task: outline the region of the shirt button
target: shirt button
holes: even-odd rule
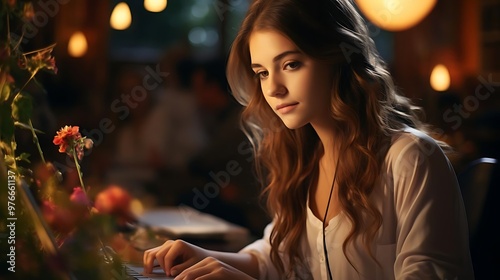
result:
[[[323,263],[325,260],[324,256],[321,256],[320,258],[320,262]]]

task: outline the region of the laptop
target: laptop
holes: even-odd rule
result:
[[[172,277],[168,277],[166,276],[164,270],[159,267],[155,267],[152,272],[153,273],[148,274],[144,274],[142,265],[128,264],[124,264],[124,271],[125,273],[128,277],[128,279],[141,279],[139,280],[149,279],[162,280],[175,279]]]
[[[146,210],[141,215],[137,217],[139,225],[152,231],[159,237],[163,237],[167,239],[182,239],[187,240],[202,246],[200,243],[209,242],[203,246],[207,247],[210,243],[219,245],[224,244],[226,251],[235,250],[231,246],[242,247],[234,240],[242,240],[244,243],[250,236],[249,230],[241,226],[231,223],[212,215],[204,213],[185,205],[181,205],[176,207],[164,207]],[[155,267],[151,274],[143,274],[143,268],[141,264],[126,264],[126,270],[127,274],[137,278],[131,279],[174,279],[165,276],[164,271],[159,267]],[[144,249],[151,247],[151,243],[144,246],[135,246]]]
[[[25,206],[27,211],[32,218],[33,224],[38,238],[45,251],[50,255],[55,257],[59,257],[61,256],[58,250],[52,231],[43,218],[41,210],[35,200],[28,186],[24,180],[19,180],[18,183],[19,188],[18,188],[21,199]],[[164,272],[160,267],[156,267],[151,274],[144,274],[142,264],[135,264],[123,263],[123,270],[119,272],[112,271],[113,278],[110,280],[119,279],[134,279],[145,280],[149,279],[160,280],[167,280],[174,279],[171,277],[167,277]],[[71,271],[65,271],[61,277],[63,279],[78,280]]]
[[[181,205],[174,207],[164,207],[146,210],[137,218],[140,225],[148,228],[158,234],[174,239],[195,240],[200,241],[207,240],[220,241],[243,240],[250,238],[250,233],[247,228],[234,224],[213,215],[201,212],[193,208],[186,205]]]

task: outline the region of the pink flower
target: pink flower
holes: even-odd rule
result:
[[[68,233],[74,228],[76,224],[76,220],[72,212],[67,209],[59,207],[51,201],[45,200],[42,205],[42,214],[49,225],[57,231],[63,233]]]
[[[83,205],[87,206],[88,204],[89,206],[90,202],[86,194],[81,187],[77,187],[73,188],[73,191],[70,197],[70,201],[76,204]]]
[[[57,183],[62,181],[62,173],[58,170],[55,167],[52,163],[48,162],[46,163],[41,163],[35,166],[34,170],[33,170],[36,180],[38,187],[40,187],[49,183],[51,183],[51,179],[55,179]]]
[[[42,208],[42,213],[45,218],[45,219],[49,224],[53,224],[56,218],[56,205],[51,201],[46,201],[43,201]]]

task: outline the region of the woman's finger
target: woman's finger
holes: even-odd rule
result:
[[[218,268],[222,266],[222,264],[216,259],[212,257],[207,257],[201,261],[183,270],[176,278],[176,280],[179,279],[185,279],[183,280],[192,279],[196,279],[204,275],[206,275],[210,274]]]
[[[185,269],[193,265],[197,262],[196,254],[191,246],[181,240],[175,240],[172,244],[164,260],[165,262],[165,270],[168,270],[172,276],[177,275]]]
[[[167,256],[172,247],[172,243],[170,242],[166,243],[156,252],[155,258],[160,266],[165,272],[167,276],[172,276],[169,274],[169,270],[167,267],[168,263],[167,259],[169,258]]]
[[[159,248],[152,248],[154,249],[150,249],[144,252],[143,259],[143,264],[144,272],[147,273],[151,273],[154,263],[156,252]]]
[[[147,273],[151,273],[153,269],[154,265],[154,261],[157,259],[157,255],[160,250],[167,250],[167,252],[170,245],[170,241],[171,240],[167,241],[162,245],[145,251],[143,257],[143,262],[144,272]],[[161,264],[160,260],[158,260],[160,264]]]

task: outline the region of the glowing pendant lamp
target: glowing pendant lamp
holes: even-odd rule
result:
[[[128,28],[131,24],[132,20],[132,17],[130,9],[128,5],[124,2],[121,2],[116,5],[111,14],[110,20],[110,24],[113,29],[120,30],[124,30]]]
[[[399,31],[407,29],[419,23],[424,18],[425,18],[436,4],[436,0],[355,0],[356,3],[361,11],[366,17],[370,21],[377,26],[388,31]]]
[[[450,75],[448,70],[445,65],[439,64],[433,68],[433,69],[430,76],[430,83],[432,88],[436,91],[446,91],[450,86]]]
[[[160,12],[164,10],[167,6],[167,0],[144,0],[144,6],[147,11],[154,12]]]
[[[68,45],[68,53],[73,57],[81,57],[85,55],[87,51],[88,47],[88,45],[87,40],[85,36],[81,31],[77,31],[70,37]]]

